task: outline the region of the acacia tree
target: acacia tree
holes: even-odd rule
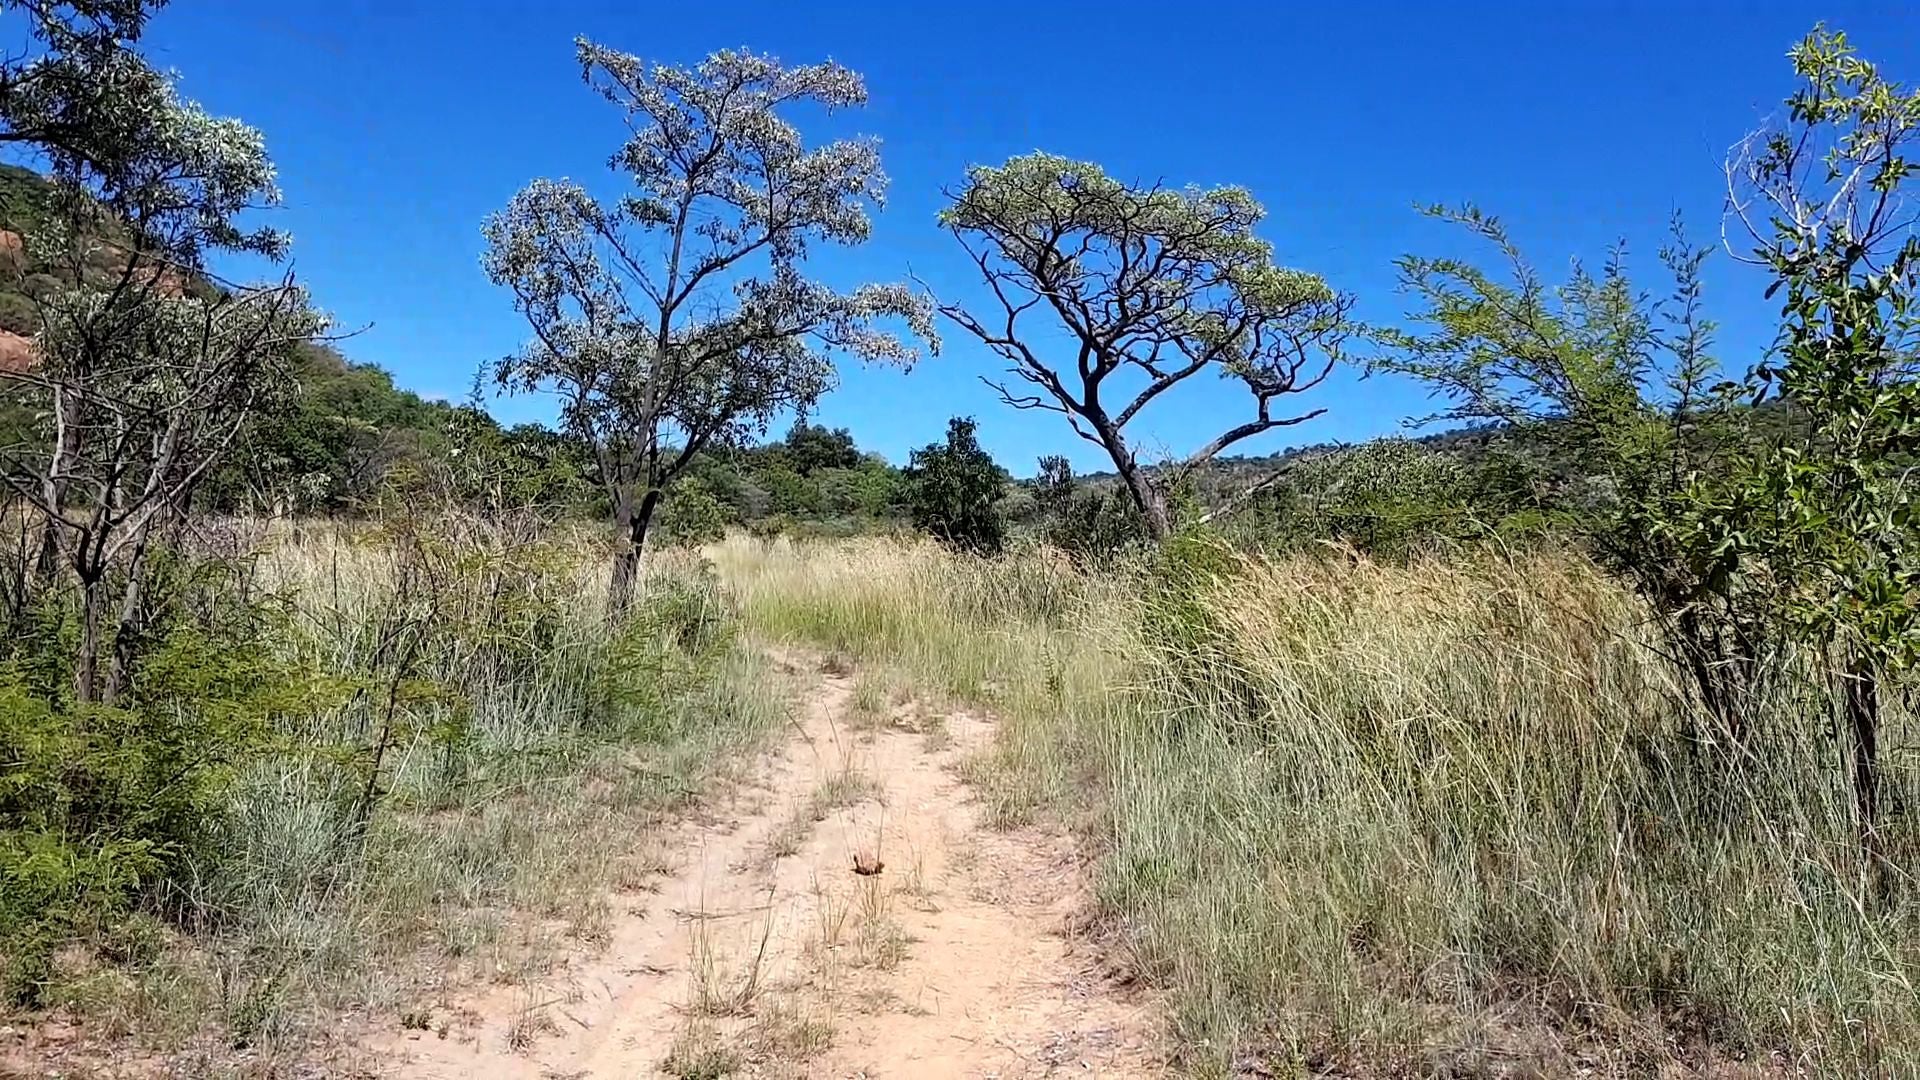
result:
[[[15,13],[31,37],[30,44],[0,61],[0,102],[7,102],[8,120],[0,142],[36,151],[55,149],[62,155],[106,171],[127,151],[151,105],[170,91],[167,77],[149,66],[132,50],[153,11],[163,6],[166,0],[72,0],[63,4],[35,0],[3,0],[0,9]]]
[[[493,369],[503,389],[557,391],[566,428],[592,446],[622,542],[613,561],[609,611],[618,616],[629,604],[645,539],[661,498],[705,447],[744,442],[785,410],[806,411],[834,382],[833,354],[908,365],[918,356],[913,346],[874,325],[886,316],[904,319],[910,331],[937,349],[929,305],[904,285],[868,285],[843,293],[802,276],[809,245],[864,243],[886,186],[875,141],[848,139],[809,149],[781,112],[808,102],[832,111],[865,103],[862,78],[836,63],[790,67],[747,51],[718,51],[693,69],[653,64],[582,40],[576,49],[585,81],[622,112],[633,134],[609,161],[633,186],[628,195],[607,206],[570,181],[537,180],[485,224],[487,273],[509,289],[533,330],[533,341]]]
[[[1782,312],[1774,350],[1736,381],[1723,382],[1710,350],[1713,324],[1702,315],[1700,269],[1705,252],[1678,242],[1662,253],[1676,281],[1668,302],[1647,306],[1616,257],[1599,277],[1580,272],[1557,290],[1543,285],[1495,220],[1474,210],[1440,212],[1495,244],[1511,266],[1507,281],[1456,259],[1402,259],[1403,286],[1424,303],[1411,330],[1382,331],[1380,367],[1420,378],[1454,405],[1442,415],[1534,427],[1576,456],[1599,489],[1583,516],[1599,551],[1646,597],[1679,662],[1730,742],[1744,745],[1768,695],[1813,664],[1847,749],[1858,821],[1871,851],[1880,807],[1878,741],[1885,679],[1920,662],[1920,566],[1911,479],[1920,441],[1920,249],[1902,191],[1920,129],[1920,91],[1888,80],[1854,52],[1844,36],[1818,29],[1789,53],[1800,84],[1778,122],[1740,143],[1728,163],[1727,232],[1753,245],[1735,255],[1766,268]]]
[[[1651,302],[1631,276],[1624,248],[1615,246],[1597,273],[1576,264],[1568,281],[1546,283],[1497,218],[1469,205],[1458,209],[1429,207],[1427,215],[1461,226],[1497,254],[1493,269],[1466,258],[1399,258],[1401,290],[1417,303],[1403,328],[1378,328],[1373,369],[1405,374],[1426,384],[1448,406],[1432,419],[1496,424],[1577,465],[1581,480],[1555,496],[1597,554],[1646,598],[1681,666],[1719,727],[1737,739],[1745,727],[1756,683],[1772,666],[1779,639],[1723,565],[1720,551],[1693,528],[1701,478],[1725,477],[1746,415],[1723,386],[1712,350],[1714,324],[1703,315],[1700,272],[1707,251],[1688,244],[1680,220],[1673,221],[1673,241],[1659,253],[1673,287],[1664,299]]]
[[[1010,364],[1009,373],[1038,390],[1021,393],[988,379],[1007,405],[1061,413],[1077,435],[1104,449],[1155,538],[1165,539],[1174,528],[1169,493],[1224,450],[1252,437],[1317,417],[1322,408],[1289,415],[1281,409],[1288,398],[1317,386],[1332,370],[1348,331],[1349,300],[1316,275],[1277,266],[1270,246],[1252,234],[1265,212],[1244,188],[1176,189],[1131,186],[1108,177],[1098,166],[1038,152],[995,167],[975,167],[940,218],[976,263],[997,308],[977,313],[960,304],[941,304],[940,311]],[[1237,384],[1250,401],[1252,417],[1221,431],[1184,458],[1155,469],[1142,466],[1128,426],[1160,396],[1205,372]],[[1021,318],[1037,308],[1066,330],[1069,356],[1056,356]],[[1228,510],[1267,485],[1263,480],[1228,501]]]
[[[259,287],[214,281],[204,260],[214,250],[283,257],[287,238],[273,229],[246,229],[235,219],[249,209],[278,202],[273,170],[259,133],[236,120],[216,118],[177,96],[170,78],[150,67],[130,46],[152,4],[128,3],[23,4],[39,47],[0,71],[0,140],[29,144],[43,156],[55,183],[16,269],[39,268],[34,296],[40,326],[29,361],[0,371],[0,388],[36,418],[26,442],[0,448],[0,474],[13,494],[38,514],[44,526],[36,589],[51,585],[63,565],[81,591],[81,624],[72,677],[76,701],[113,700],[127,684],[145,611],[145,561],[158,529],[179,519],[190,497],[257,409],[291,389],[293,350],[324,326],[290,276]],[[101,660],[110,642],[113,661],[103,670]]]

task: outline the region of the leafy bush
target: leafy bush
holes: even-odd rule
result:
[[[626,738],[646,742],[665,742],[675,733],[675,702],[698,694],[709,687],[735,644],[734,617],[710,571],[691,579],[677,577],[658,580],[636,605],[630,617],[614,636],[598,680],[611,729]]]
[[[147,592],[175,614],[172,623],[156,628],[124,699],[112,704],[72,702],[61,657],[23,653],[22,647],[56,648],[74,634],[71,602],[59,608],[54,633],[16,643],[15,655],[0,662],[0,804],[0,953],[8,958],[0,975],[0,991],[17,1000],[36,996],[54,946],[75,932],[110,923],[201,850],[220,814],[233,772],[266,745],[273,718],[302,704],[303,679],[273,656],[264,640],[278,623],[273,608],[244,600],[224,573],[181,577],[157,573]],[[162,560],[157,570],[180,565]]]
[[[1004,494],[1009,476],[978,444],[974,420],[956,417],[950,420],[946,441],[915,450],[903,475],[902,490],[913,524],[953,548],[984,554],[997,553],[1004,544],[1005,526],[997,505]]]
[[[723,536],[729,522],[726,509],[709,486],[698,477],[689,476],[677,481],[670,496],[663,500],[656,526],[661,540],[672,546],[691,546],[710,542]]]
[[[1268,491],[1255,499],[1248,512],[1234,520],[1234,535],[1251,546],[1272,552],[1294,551],[1329,540],[1378,557],[1400,559],[1435,547],[1514,528],[1521,508],[1520,478],[1502,474],[1513,459],[1494,448],[1470,461],[1454,451],[1431,448],[1406,438],[1386,438],[1347,448],[1303,452]]]
[[[1613,251],[1599,276],[1578,268],[1560,288],[1546,287],[1497,220],[1472,207],[1434,211],[1493,245],[1507,266],[1504,280],[1457,258],[1402,258],[1402,283],[1422,302],[1412,330],[1379,330],[1383,367],[1419,378],[1453,404],[1447,417],[1503,421],[1550,434],[1587,465],[1590,490],[1565,500],[1587,544],[1648,603],[1668,653],[1706,715],[1706,736],[1739,755],[1783,681],[1797,681],[1841,722],[1864,845],[1877,845],[1881,727],[1891,715],[1899,673],[1920,663],[1920,558],[1912,507],[1911,464],[1920,454],[1920,392],[1913,365],[1920,336],[1920,243],[1896,209],[1920,132],[1920,91],[1886,79],[1840,35],[1818,27],[1789,53],[1799,83],[1780,120],[1741,143],[1728,165],[1733,213],[1783,301],[1777,347],[1735,381],[1716,382],[1712,324],[1703,312],[1701,267],[1709,251],[1687,245],[1676,220],[1674,242],[1660,253],[1674,280],[1670,297],[1654,305],[1630,282],[1623,251]]]
[[[1078,483],[1066,458],[1055,455],[1041,457],[1034,486],[1034,499],[1042,518],[1042,538],[1084,565],[1107,565],[1122,555],[1145,546],[1151,538],[1147,525],[1136,504],[1114,485],[1092,487]]]

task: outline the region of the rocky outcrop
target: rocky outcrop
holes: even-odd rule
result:
[[[0,373],[22,372],[32,368],[37,358],[37,350],[32,338],[0,329]]]

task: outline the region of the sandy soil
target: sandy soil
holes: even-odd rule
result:
[[[605,951],[573,960],[544,987],[486,988],[420,1029],[378,1032],[358,1063],[369,1075],[440,1080],[633,1078],[655,1076],[910,1077],[1162,1076],[1151,1001],[1117,982],[1077,930],[1086,905],[1083,874],[1069,839],[1050,830],[988,830],[956,767],[991,738],[990,722],[965,712],[931,717],[911,701],[855,731],[849,677],[798,671],[802,657],[782,660],[808,683],[788,746],[761,765],[756,780],[663,838],[677,868],[646,891],[628,894]],[[885,863],[878,875],[855,874],[856,856]]]

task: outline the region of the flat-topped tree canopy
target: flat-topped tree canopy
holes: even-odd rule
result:
[[[1154,533],[1163,537],[1171,531],[1168,491],[1226,448],[1251,437],[1321,415],[1322,409],[1293,412],[1279,408],[1286,397],[1312,389],[1330,374],[1348,334],[1351,300],[1314,273],[1279,266],[1268,243],[1253,234],[1266,212],[1245,188],[1140,187],[1111,178],[1098,165],[1036,152],[995,167],[975,167],[940,218],[977,264],[1000,310],[980,313],[950,302],[939,310],[1008,362],[1011,374],[1038,389],[1024,394],[989,380],[1009,405],[1062,413],[1079,436],[1105,449]],[[1251,401],[1252,417],[1219,433],[1185,458],[1154,471],[1143,470],[1123,429],[1162,394],[1206,370],[1241,386]],[[1065,328],[1076,352],[1070,364],[1044,355],[1021,319],[1037,309]],[[1125,385],[1108,381],[1125,372]]]

